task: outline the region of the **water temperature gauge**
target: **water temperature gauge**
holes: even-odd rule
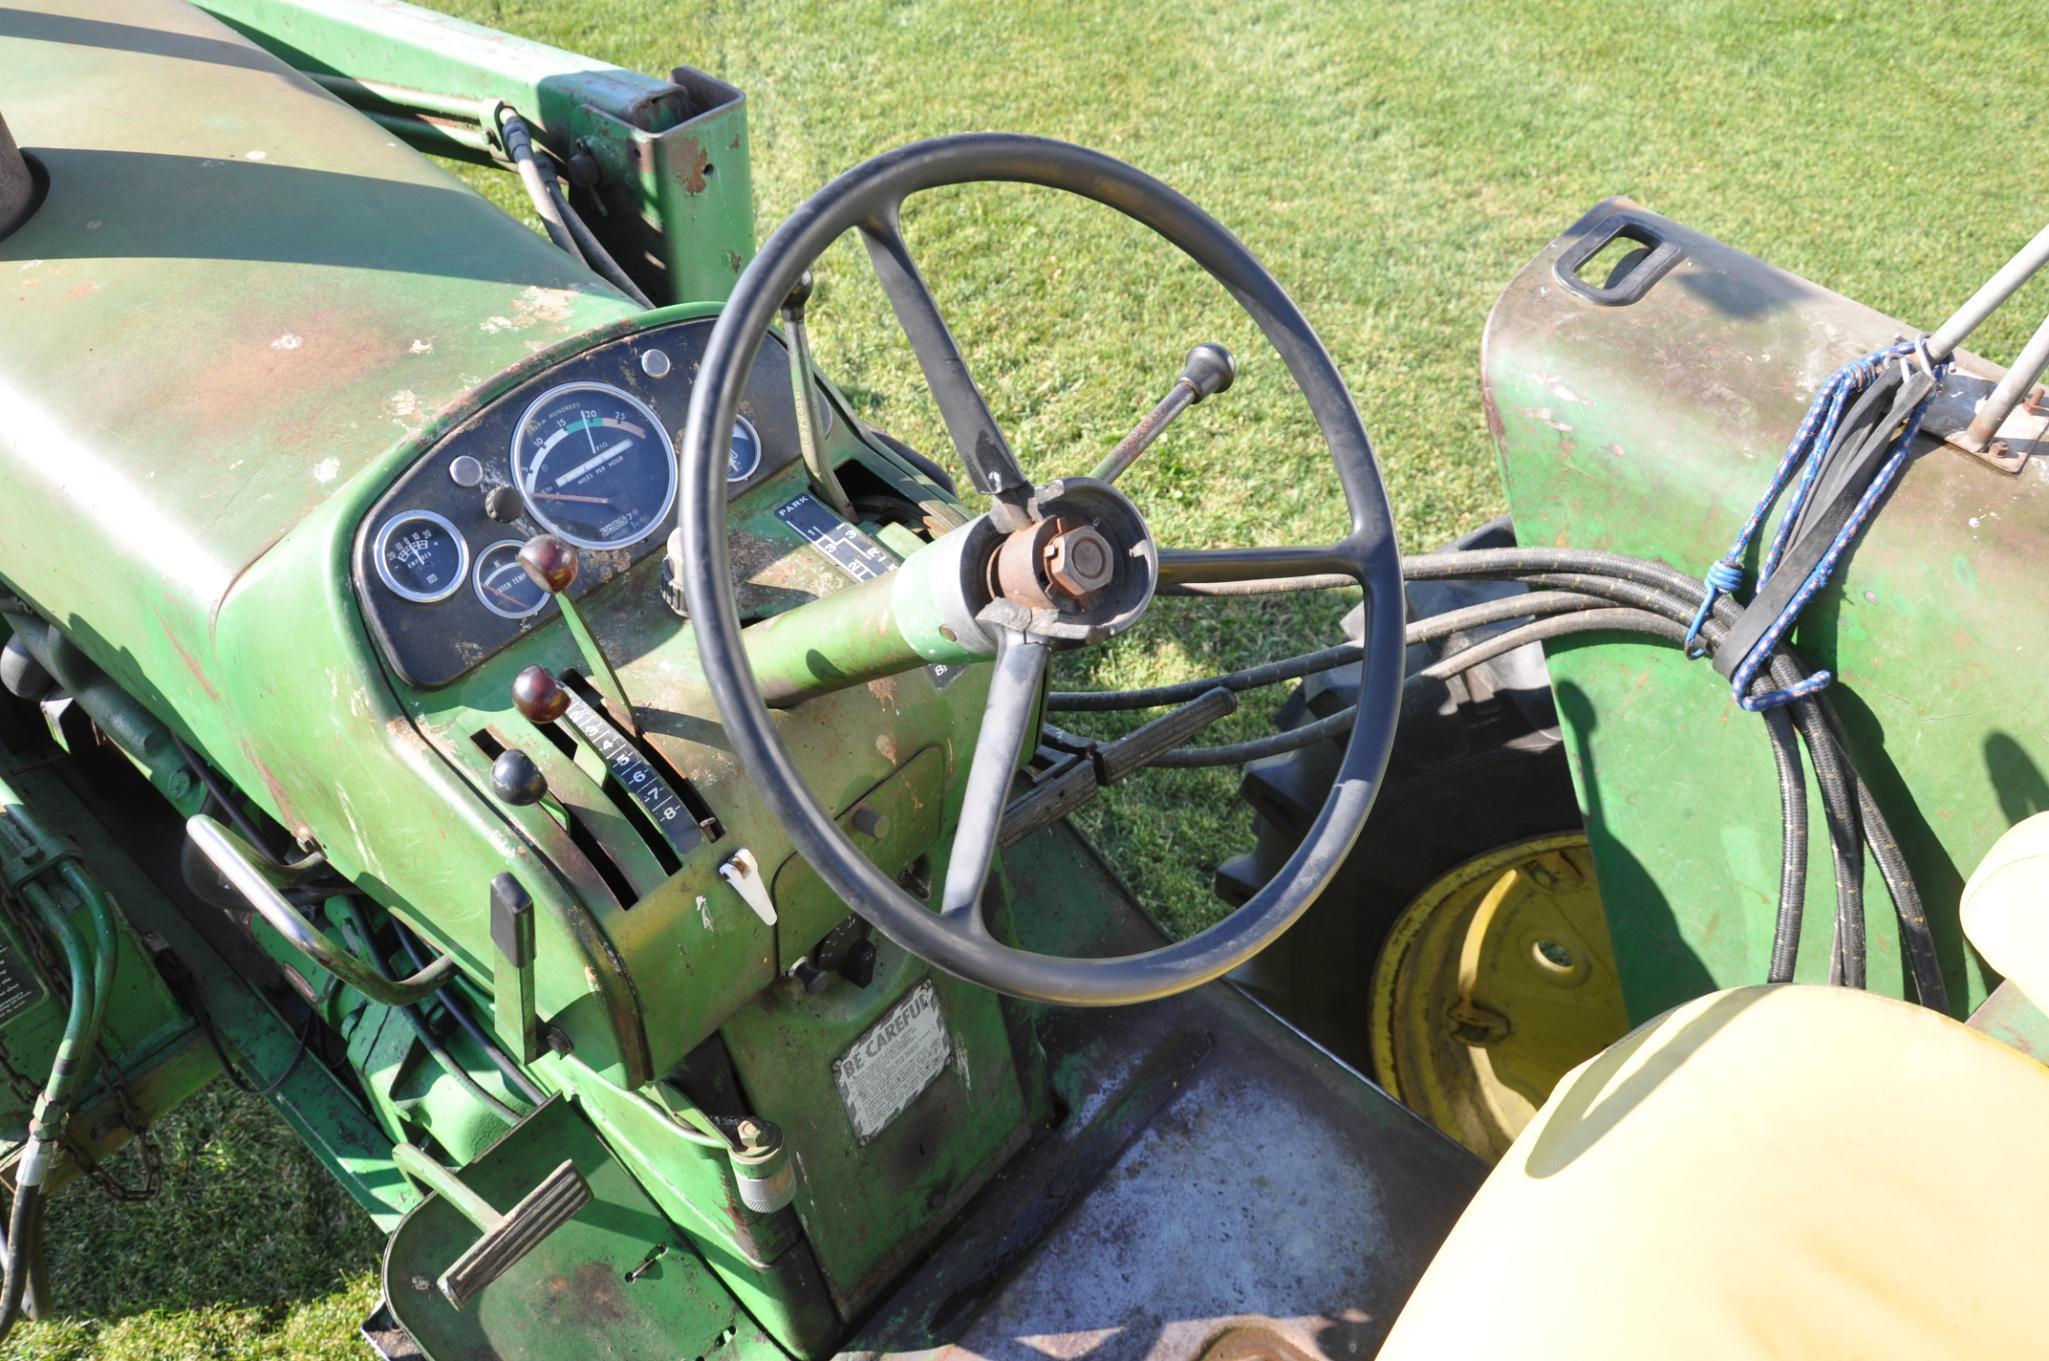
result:
[[[548,599],[546,591],[529,576],[517,560],[522,544],[520,540],[502,540],[489,545],[478,554],[474,583],[476,596],[486,609],[503,618],[520,619],[533,615],[545,605]]]
[[[372,554],[377,574],[386,587],[405,600],[429,604],[446,598],[461,586],[469,567],[469,549],[462,535],[447,518],[429,510],[402,511],[387,521],[377,533]]]

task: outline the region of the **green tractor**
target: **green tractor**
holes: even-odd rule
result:
[[[2030,1135],[2049,1117],[2048,1026],[2021,989],[2049,987],[2042,593],[2025,568],[2048,540],[2044,329],[2008,370],[1958,347],[2049,255],[2047,231],[1929,336],[1621,200],[1597,204],[1509,283],[1488,326],[1482,374],[1513,520],[1406,558],[1354,399],[1303,311],[1233,234],[1173,188],[1107,155],[1035,137],[974,133],[904,146],[847,171],[756,243],[743,92],[695,69],[653,79],[387,0],[31,0],[0,19],[0,1131],[9,1143],[0,1334],[62,1298],[42,1250],[52,1194],[81,1177],[123,1196],[162,1116],[220,1075],[268,1099],[389,1239],[368,1342],[384,1358],[804,1358],[914,1354],[1130,1358],[1961,1354],[2035,1349],[2025,1236],[2049,1207]],[[1319,429],[1350,528],[1335,544],[1162,546],[1117,479],[1189,409],[1232,386],[1233,357],[1204,343],[1122,441],[1035,485],[1023,472],[920,273],[901,212],[921,192],[992,182],[1064,191],[1149,228],[1216,281],[1270,344]],[[1144,768],[1243,764],[1257,848],[1219,868],[1220,922],[1170,939],[1067,817]],[[1214,598],[1361,589],[1345,640],[1237,673],[1137,692],[1052,690],[1052,654],[1113,644],[1161,594]],[[867,426],[810,355],[811,267],[843,236],[863,245],[950,437],[947,466]],[[421,153],[511,169],[545,231],[518,222]],[[1295,681],[1276,732],[1203,744],[1248,689]],[[1156,714],[1113,741],[1063,726],[1104,709]]]

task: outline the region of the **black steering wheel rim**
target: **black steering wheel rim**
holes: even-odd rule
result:
[[[1330,355],[1294,302],[1244,245],[1192,201],[1154,178],[1109,156],[1057,140],[982,132],[919,142],[882,154],[840,176],[802,205],[771,235],[739,279],[702,355],[682,443],[681,574],[703,668],[733,748],[799,852],[846,903],[900,946],[946,972],[1010,995],[1062,1005],[1122,1005],[1171,995],[1221,976],[1276,940],[1328,885],[1357,839],[1384,771],[1399,711],[1404,656],[1402,582],[1392,512],[1363,421]],[[1056,957],[1010,947],[984,932],[965,932],[911,896],[867,859],[812,796],[758,694],[732,592],[726,529],[725,454],[748,373],[783,300],[824,250],[848,230],[896,235],[898,210],[906,196],[935,187],[984,181],[1027,183],[1069,192],[1116,209],[1163,237],[1217,279],[1259,326],[1310,405],[1346,496],[1352,527],[1344,540],[1326,549],[1230,550],[1205,555],[1211,580],[1244,579],[1286,572],[1343,571],[1365,588],[1365,644],[1358,714],[1329,797],[1298,849],[1275,878],[1223,920],[1192,937],[1138,954],[1100,958]]]

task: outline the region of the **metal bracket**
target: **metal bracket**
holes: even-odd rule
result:
[[[2031,455],[2049,452],[2049,392],[2039,385],[2009,413],[1989,439],[1980,439],[1970,430],[1980,408],[1996,387],[1992,380],[1953,368],[1943,383],[1924,421],[1924,429],[1953,448],[2009,475],[2021,473]]]

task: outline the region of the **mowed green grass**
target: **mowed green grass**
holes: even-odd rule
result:
[[[758,218],[764,230],[839,170],[902,141],[975,128],[1032,131],[1098,146],[1168,180],[1231,226],[1289,288],[1331,347],[1376,437],[1407,545],[1428,547],[1501,510],[1475,376],[1481,330],[1494,295],[1529,256],[1600,197],[1618,192],[1921,326],[1931,326],[2049,215],[2029,154],[2041,80],[2015,41],[2011,6],[1494,3],[1121,5],[770,0],[684,7],[631,0],[470,1],[450,5],[472,19],[644,70],[699,65],[748,91]],[[1109,211],[1009,187],[915,200],[907,233],[999,418],[1034,474],[1084,471],[1165,388],[1190,343],[1219,339],[1242,360],[1238,388],[1187,415],[1124,482],[1170,546],[1327,540],[1344,515],[1314,430],[1279,365],[1207,280]],[[51,1215],[58,1320],[20,1330],[0,1357],[356,1357],[355,1323],[374,1302],[377,1238],[262,1103],[216,1091],[165,1126],[172,1180],[164,1204],[121,1210],[82,1186],[60,1196]],[[1209,872],[1248,841],[1232,775],[1148,773],[1088,810],[1087,827],[1150,905],[1181,930],[1210,920]],[[1061,684],[1112,686],[1189,676],[1325,643],[1350,599],[1162,603],[1133,638],[1061,664]],[[870,421],[945,457],[945,438],[857,248],[828,256],[812,324],[822,360]],[[2015,314],[1988,325],[1976,347],[2010,355],[2032,324]],[[1263,731],[1277,693],[1211,733],[1219,740]]]

